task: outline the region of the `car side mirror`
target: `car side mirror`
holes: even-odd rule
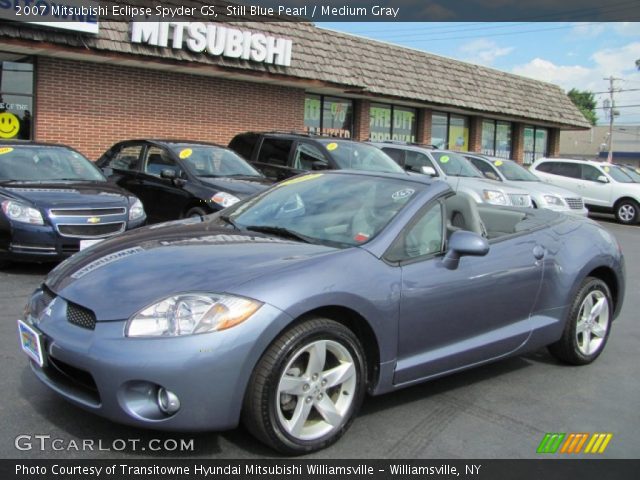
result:
[[[325,170],[329,169],[329,165],[326,163],[322,161],[317,160],[312,162],[312,170]]]
[[[448,249],[443,259],[443,265],[448,269],[453,270],[458,267],[461,256],[484,256],[488,253],[490,248],[487,239],[473,232],[461,230],[453,232],[448,243]]]
[[[166,179],[173,180],[177,178],[177,174],[175,170],[171,169],[163,169],[162,171],[161,169],[160,177]]]
[[[437,174],[435,170],[432,166],[423,166],[420,168],[420,172],[423,174],[433,177],[437,176]]]
[[[609,179],[604,175],[599,175],[596,180],[601,183],[609,183]]]

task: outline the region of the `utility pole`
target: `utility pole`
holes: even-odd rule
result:
[[[609,132],[608,151],[607,162],[612,164],[613,154],[613,130],[615,113],[616,113],[615,109],[614,94],[615,90],[614,86],[614,82],[621,79],[617,79],[612,76],[604,79],[609,81],[609,118]]]

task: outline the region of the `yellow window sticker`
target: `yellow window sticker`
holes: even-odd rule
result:
[[[14,149],[11,147],[2,147],[4,148],[0,148],[0,155],[12,152]]]
[[[605,166],[604,165],[603,170],[608,173],[610,170],[611,169],[607,166]]]
[[[19,118],[15,115],[9,112],[2,112],[0,115],[0,138],[8,139],[16,137],[20,129],[21,124]]]
[[[326,149],[329,151],[332,151],[338,148],[338,144],[334,142],[333,142],[326,145]]]
[[[636,168],[635,171],[635,172],[640,174],[640,168]]]
[[[446,155],[444,155],[440,157],[439,162],[445,164],[443,163],[448,163],[450,159],[450,157]]]
[[[323,176],[323,174],[319,173],[315,174],[311,174],[305,175],[281,182],[277,185],[279,186],[283,186],[290,185],[310,180]]]
[[[192,149],[188,148],[187,148],[180,151],[179,156],[180,159],[184,159],[188,158],[193,154]]]
[[[503,161],[499,160],[498,160],[494,162],[494,165],[498,167],[502,165],[503,165]]]

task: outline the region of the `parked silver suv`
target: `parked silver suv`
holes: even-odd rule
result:
[[[521,207],[532,207],[531,197],[525,190],[506,186],[497,181],[485,179],[481,173],[462,155],[456,152],[429,148],[425,146],[395,142],[373,142],[371,143],[381,149],[407,171],[425,174],[446,181],[455,191],[467,193],[478,203],[486,203],[498,205]]]
[[[552,185],[543,181],[526,168],[511,160],[504,159],[476,153],[463,154],[486,178],[503,182],[507,186],[524,189],[531,195],[534,208],[545,208],[556,211],[581,216],[588,216],[588,211],[581,196],[567,189]]]

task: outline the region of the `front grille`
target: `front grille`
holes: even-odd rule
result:
[[[569,206],[571,208],[569,209],[581,210],[584,208],[584,204],[582,198],[565,198],[565,200]]]
[[[72,324],[87,329],[94,330],[96,325],[96,318],[94,313],[90,310],[80,306],[71,302],[67,302],[67,321]]]
[[[45,306],[50,304],[56,297],[56,294],[52,291],[44,284],[42,284],[42,295],[43,301]]]
[[[512,205],[516,207],[530,207],[531,203],[530,196],[525,194],[509,194],[509,198],[511,202]]]
[[[118,222],[116,223],[112,223],[97,225],[88,225],[72,224],[58,225],[57,227],[60,234],[67,237],[86,238],[98,238],[112,235],[123,232],[125,229],[125,222]]]
[[[97,386],[91,374],[84,370],[77,368],[49,355],[47,358],[47,362],[43,371],[49,379],[55,383],[59,388],[75,397],[95,406],[99,406],[101,402]]]
[[[90,217],[94,216],[115,215],[122,215],[126,213],[126,208],[122,207],[115,208],[102,208],[80,209],[50,209],[50,216],[83,216]]]

